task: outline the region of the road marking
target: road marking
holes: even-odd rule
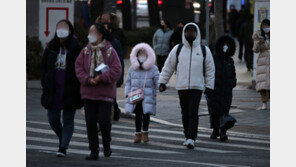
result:
[[[206,141],[198,140],[197,143],[201,143],[205,144],[214,145],[230,147],[243,148],[249,149],[264,150],[268,151],[271,150],[267,147],[255,146],[245,145],[229,143],[222,143]],[[161,139],[166,140],[176,141],[180,141],[183,142],[184,140],[183,138],[169,137],[160,136],[152,135],[150,133],[149,138]],[[119,134],[123,135],[134,136],[134,133],[130,132],[125,132],[114,130],[112,130],[111,133]],[[34,131],[38,133],[42,133],[42,130],[44,129],[34,128],[27,127],[27,131]],[[82,130],[86,131],[85,127],[77,126],[75,126],[75,129]],[[45,130],[43,131],[48,131],[52,133],[53,135],[53,132],[49,130]],[[81,135],[83,134],[79,134],[77,135]],[[74,132],[73,136],[75,134]],[[86,135],[83,136],[86,137]]]
[[[240,153],[240,151],[231,151],[225,150],[213,149],[207,148],[199,147],[195,150],[200,151],[210,152],[217,153]],[[52,130],[41,129],[37,128],[26,127],[28,128],[26,130],[30,132],[40,133],[52,135],[56,135],[55,134]],[[133,143],[134,142],[130,139],[114,137],[112,137],[112,140],[116,141],[123,142]],[[87,135],[77,133],[73,133],[73,137],[86,138],[87,138]],[[155,146],[160,146],[165,147],[167,146],[166,143],[160,143],[160,142]],[[172,145],[168,148],[172,148],[174,147],[173,146],[177,146],[173,148],[177,148],[181,145]],[[152,145],[155,143],[149,141],[150,145]],[[184,145],[183,147],[185,148]]]
[[[150,153],[167,154],[181,154],[183,153],[172,151],[161,150],[153,149],[139,148],[133,147],[121,146],[115,145],[111,145],[111,148],[115,150],[123,150],[128,151],[143,152]],[[37,137],[32,137],[28,136],[27,135],[26,140],[35,141],[50,143],[58,143],[58,140],[54,139],[48,139]],[[70,144],[74,146],[83,146],[87,147],[89,146],[88,143],[83,142],[71,141]],[[100,144],[100,147],[103,148],[103,146],[104,145]]]
[[[260,139],[270,140],[270,136],[269,135],[265,135],[249,133],[245,133],[233,131],[230,130],[226,132],[229,134],[238,137],[244,137]],[[151,121],[162,124],[172,126],[184,128],[182,124],[173,123],[151,116],[150,119]],[[204,127],[198,127],[198,131],[202,132],[206,132],[211,133],[212,131],[212,129]],[[125,109],[121,107],[119,107],[123,113],[128,114],[125,111]]]
[[[55,147],[41,146],[37,145],[33,145],[27,144],[26,147],[26,149],[38,150],[41,151],[43,150],[44,152],[47,151],[46,153],[53,153],[55,154],[57,150],[57,148]],[[72,153],[84,155],[89,155],[90,153],[90,151],[89,150],[73,149],[69,148],[68,150],[67,148],[67,153]],[[104,156],[103,153],[99,153],[100,154],[98,155],[103,157]],[[116,153],[114,155],[118,155],[120,154]],[[50,151],[52,152],[49,152]],[[112,154],[113,155],[113,152]]]
[[[229,140],[240,141],[251,142],[255,143],[270,144],[270,141],[268,140],[253,139],[237,137],[229,136]],[[167,133],[171,134],[184,135],[184,133],[180,131],[167,130],[163,129],[157,129],[149,128],[149,131],[154,132]],[[116,128],[125,129],[129,129],[133,130],[136,128],[132,127],[128,127],[116,125],[113,124],[112,127]],[[77,119],[75,119],[75,123],[81,124],[85,125],[85,121]],[[198,137],[202,137],[209,138],[210,135],[206,134],[204,134],[198,133]]]
[[[254,139],[242,138],[229,136],[229,140],[240,141],[249,142],[265,144],[270,144],[270,142],[265,140],[266,141],[262,140]],[[148,130],[152,132],[167,133],[171,134],[182,135],[183,137],[184,133],[183,132],[177,131],[168,130],[160,129],[154,129],[151,128]],[[128,129],[133,130],[136,128],[130,127],[128,127],[116,125],[113,124],[112,127],[122,129]],[[48,123],[36,121],[27,121],[27,122],[35,124],[38,124],[49,125]],[[77,119],[75,119],[75,123],[81,124],[85,125],[85,121]],[[209,138],[209,135],[207,134],[203,134],[199,133],[198,136],[199,137]],[[84,130],[85,128],[83,129],[78,129],[80,130]],[[76,125],[74,125],[78,127],[80,126]],[[114,131],[113,129],[112,132]]]
[[[228,166],[237,167],[250,167],[248,166],[239,165],[227,164],[218,164],[203,162],[184,161],[179,160],[161,159],[147,158],[137,157],[133,157],[123,156],[117,155],[112,153],[111,157],[108,158],[112,158],[129,159],[136,160],[155,161],[162,162],[179,163],[183,164],[202,165],[214,167],[230,167]],[[54,147],[50,147],[34,145],[26,145],[26,149],[37,150],[52,151],[56,151],[56,148]],[[83,155],[89,155],[89,151],[77,149],[68,149],[67,152],[70,153],[78,154]],[[103,156],[101,152],[99,155],[99,156]]]

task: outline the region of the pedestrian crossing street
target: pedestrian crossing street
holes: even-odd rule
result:
[[[161,156],[162,155],[183,155],[189,153],[186,147],[182,145],[185,140],[183,132],[181,128],[172,130],[167,128],[159,127],[151,127],[149,130],[149,143],[141,144],[133,144],[134,130],[134,124],[130,123],[130,124],[120,121],[113,123],[111,132],[112,136],[111,146],[113,153],[111,157],[125,159],[136,160],[134,159],[157,161],[166,162],[166,161],[185,164],[187,163],[192,164],[210,166],[225,166],[225,164],[214,164],[209,163],[203,164],[203,162],[183,161],[164,159],[147,158],[147,155],[152,154]],[[260,151],[269,154],[270,147],[269,136],[250,134],[251,135],[233,132],[229,133],[229,142],[223,143],[219,141],[214,141],[209,139],[210,134],[210,130],[200,128],[196,145],[194,152],[212,155],[218,155],[222,154],[237,155],[244,154],[247,152],[256,152]],[[58,140],[47,121],[27,120],[26,137],[26,146],[27,150],[33,150],[45,153],[54,154],[57,150]],[[87,137],[86,132],[85,121],[81,119],[75,119],[75,130],[68,150],[68,154],[88,155],[89,153]],[[130,153],[137,156],[126,156]],[[102,146],[100,143],[100,148],[102,151]],[[100,152],[100,155],[103,156]]]

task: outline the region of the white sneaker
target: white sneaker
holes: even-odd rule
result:
[[[187,146],[188,149],[194,149],[194,140],[190,139],[188,139],[187,142],[188,143]]]
[[[267,103],[263,103],[262,108],[262,110],[266,110],[267,108]]]

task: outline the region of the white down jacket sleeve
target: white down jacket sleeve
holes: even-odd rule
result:
[[[159,80],[159,84],[166,84],[170,81],[169,80],[176,69],[177,64],[176,53],[178,46],[177,44],[171,51],[169,54],[169,55],[166,61],[165,62],[164,67],[163,67],[161,72],[160,75]]]
[[[215,78],[215,66],[214,62],[213,57],[209,48],[207,47],[206,46],[206,51],[205,68],[205,87],[210,89],[214,90]]]

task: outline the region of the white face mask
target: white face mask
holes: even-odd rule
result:
[[[216,17],[214,15],[210,15],[210,18],[213,19]]]
[[[94,43],[98,41],[98,38],[96,36],[89,34],[88,37],[88,39],[90,43]]]
[[[269,33],[270,32],[270,28],[263,28],[263,30],[265,33]]]
[[[225,45],[223,47],[223,52],[226,53],[228,49],[228,47],[229,46]]]
[[[64,38],[68,37],[69,33],[70,32],[66,29],[60,28],[61,29],[57,29],[57,36],[60,38]]]
[[[147,56],[145,54],[141,54],[138,56],[138,60],[142,63],[146,61],[147,60]]]

